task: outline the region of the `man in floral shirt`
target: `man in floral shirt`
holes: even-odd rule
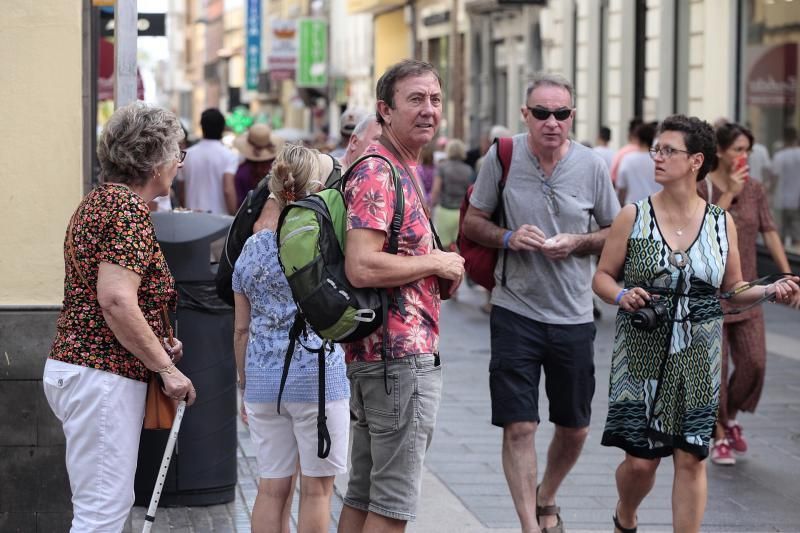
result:
[[[377,83],[377,117],[383,128],[382,137],[364,153],[377,153],[390,160],[399,173],[405,207],[396,256],[387,252],[395,195],[390,167],[380,158],[371,158],[360,164],[351,175],[345,192],[348,209],[348,229],[346,247],[346,272],[351,283],[358,287],[379,287],[389,289],[388,339],[384,339],[382,327],[365,339],[344,345],[351,388],[351,409],[355,416],[349,483],[339,524],[339,533],[375,531],[405,531],[406,521],[415,519],[424,455],[431,441],[441,394],[441,368],[438,355],[438,328],[440,297],[437,277],[459,283],[463,275],[463,260],[459,255],[435,250],[429,221],[418,193],[417,162],[422,147],[432,140],[440,121],[442,108],[441,79],[431,64],[413,60],[404,60],[388,69]],[[382,355],[385,341],[387,362],[385,367]]]

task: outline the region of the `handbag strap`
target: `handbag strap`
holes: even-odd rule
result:
[[[77,261],[74,243],[74,237],[73,230],[80,206],[75,211],[72,216],[68,227],[66,243],[66,251],[72,265],[73,269],[78,275],[87,289],[97,301],[97,294],[94,288],[88,282]],[[170,344],[174,343],[174,333],[169,319],[168,308],[166,304],[162,304],[160,317],[167,334]]]
[[[429,209],[420,188],[416,174],[411,171],[407,164],[394,145],[385,135],[381,135],[379,141],[400,163],[408,175],[410,180],[414,187],[415,192],[426,216],[433,234],[436,247],[440,250],[444,250],[440,239],[433,223]]]

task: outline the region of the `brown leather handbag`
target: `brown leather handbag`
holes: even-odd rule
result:
[[[167,396],[163,390],[161,378],[158,373],[151,371],[146,397],[145,413],[143,425],[143,429],[171,429],[175,417],[177,402]],[[89,284],[80,268],[75,255],[73,233],[74,220],[78,213],[77,209],[69,223],[66,245],[69,257],[73,267],[91,294],[97,299],[96,291]],[[173,331],[169,319],[167,306],[163,305],[161,311],[161,318],[171,345],[173,342]]]

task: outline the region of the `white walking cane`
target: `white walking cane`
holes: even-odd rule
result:
[[[149,533],[154,522],[157,508],[166,477],[169,466],[186,406],[186,400],[181,400],[178,405],[175,417],[166,446],[160,467],[158,473],[154,489],[145,519],[142,533]]]

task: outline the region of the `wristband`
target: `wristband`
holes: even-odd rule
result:
[[[509,230],[508,232],[507,230],[503,237],[503,248],[508,250],[509,246],[510,238],[512,237],[513,233],[514,232]]]
[[[621,299],[624,295],[624,294],[628,292],[628,289],[623,288],[617,295],[614,300],[615,304],[619,305]]]

